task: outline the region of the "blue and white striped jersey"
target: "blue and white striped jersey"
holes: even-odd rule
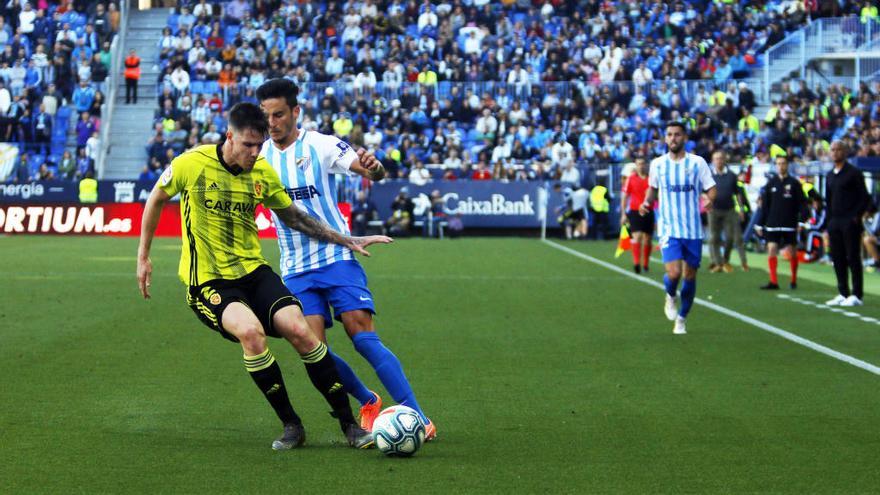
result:
[[[702,239],[703,235],[700,214],[700,195],[715,185],[710,168],[704,159],[697,155],[686,153],[683,159],[677,162],[667,153],[652,160],[649,173],[649,185],[658,190],[659,207],[658,212],[658,236],[662,239],[674,238],[687,239]]]
[[[278,174],[295,206],[328,225],[336,231],[346,235],[351,234],[348,225],[338,207],[336,199],[336,174],[349,174],[349,167],[358,158],[351,146],[335,137],[300,129],[297,140],[284,150],[279,150],[272,140],[266,140],[260,153]],[[273,212],[278,235],[281,258],[282,277],[328,266],[337,261],[355,259],[349,248],[312,239],[297,231],[287,228]]]

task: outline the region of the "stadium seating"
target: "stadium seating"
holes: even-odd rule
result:
[[[305,126],[330,133],[344,109],[355,123],[354,134],[345,137],[358,145],[371,122],[386,135],[376,153],[404,178],[414,160],[429,161],[435,127],[450,124],[461,137],[461,154],[467,163],[485,162],[499,179],[548,178],[534,168],[543,161],[550,178],[559,174],[561,161],[551,150],[558,137],[573,145],[577,165],[586,168],[630,160],[636,154],[650,155],[663,147],[659,127],[670,118],[686,121],[696,132],[688,148],[705,155],[720,147],[742,162],[771,147],[783,134],[775,122],[782,120],[786,133],[805,127],[810,101],[782,90],[782,111],[760,107],[759,130],[740,129],[743,108],[755,111],[755,91],[747,90],[749,79],[731,80],[730,73],[742,77],[761,66],[764,50],[817,15],[859,14],[859,4],[839,1],[834,11],[803,11],[803,5],[776,0],[766,2],[693,0],[676,5],[671,3],[575,2],[509,2],[490,5],[491,17],[474,6],[455,13],[440,4],[430,5],[439,21],[436,27],[422,22],[423,4],[414,12],[395,8],[390,1],[375,2],[389,25],[346,11],[336,2],[322,2],[306,7],[288,1],[271,17],[254,2],[249,16],[237,21],[222,17],[198,20],[206,24],[220,23],[225,44],[235,46],[235,55],[220,61],[238,68],[236,83],[231,86],[206,77],[202,64],[188,53],[161,61],[166,73],[157,90],[171,87],[168,75],[180,63],[190,71],[190,87],[183,92],[172,88],[177,118],[195,143],[201,141],[216,113],[202,126],[191,127],[180,106],[185,95],[194,107],[199,95],[221,94],[224,108],[252,97],[254,81],[283,76],[300,82]],[[788,151],[814,158],[832,136],[842,136],[840,128],[817,127],[809,142],[783,143]],[[477,129],[480,108],[489,107],[501,126],[488,141]],[[823,111],[832,111],[846,99],[856,101],[861,95],[845,96],[838,87],[818,95]],[[357,76],[366,74],[362,58],[366,42],[372,50],[375,87],[362,89]],[[343,74],[331,78],[323,71],[334,47],[343,59]],[[269,45],[256,36],[273,37],[269,19],[277,21],[278,43],[257,52],[256,45]],[[417,81],[426,64],[437,76],[439,83],[424,86]],[[525,148],[506,169],[501,163],[518,140]],[[526,82],[517,83],[511,73],[515,62],[527,68]],[[394,84],[389,60],[401,63],[403,84]],[[472,31],[482,35],[475,54],[466,53]],[[523,107],[516,126],[510,118],[514,99]],[[471,90],[479,105],[467,110],[466,92]],[[402,151],[401,163],[390,163],[390,150]],[[170,14],[167,25],[176,30],[178,15]],[[635,74],[643,62],[652,75]],[[610,61],[615,72],[603,73],[604,61]],[[320,14],[321,24],[304,22]],[[441,104],[432,116],[431,100]],[[262,74],[256,80],[249,75],[251,69]],[[307,48],[306,33],[316,48]],[[321,107],[328,95],[334,104]],[[724,67],[729,57],[732,71]],[[514,176],[523,169],[526,177]]]
[[[98,12],[97,2],[74,2],[75,11],[60,7],[58,2],[32,2],[35,8],[43,9],[43,16],[36,22],[32,31],[21,35],[20,42],[15,44],[11,35],[19,28],[19,18],[24,2],[10,2],[4,12],[5,27],[2,45],[8,43],[12,45],[15,53],[21,48],[27,56],[21,62],[21,67],[28,67],[32,60],[40,76],[33,79],[36,83],[26,83],[20,92],[12,82],[12,72],[3,72],[0,77],[13,96],[22,95],[21,99],[0,110],[4,128],[10,126],[7,142],[14,144],[21,153],[27,152],[29,157],[29,170],[31,178],[35,178],[40,165],[46,163],[51,170],[55,168],[67,145],[72,108],[70,104],[77,77],[76,61],[71,58],[71,50],[76,46],[73,41],[56,43],[58,35],[68,24],[77,40],[87,38],[87,24],[94,28]],[[50,118],[51,130],[48,143],[36,143],[35,122],[29,117],[24,119],[25,109],[32,117],[37,113],[50,84],[54,84],[60,97],[55,113]],[[104,33],[96,33],[94,52],[98,53],[102,48],[102,42],[110,39],[114,34],[109,27],[109,18],[103,23],[109,28]],[[70,75],[53,67],[52,62],[58,56],[71,67]],[[44,58],[35,56],[39,45],[43,46]],[[0,177],[0,180],[16,180],[16,177]],[[14,66],[15,60],[10,58],[4,61]],[[90,112],[100,114],[100,108],[92,108]],[[103,3],[101,8],[105,8],[105,16],[107,3]]]

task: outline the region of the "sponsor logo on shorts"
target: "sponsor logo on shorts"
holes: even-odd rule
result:
[[[370,297],[362,296],[359,297],[360,301],[370,301],[371,299]]]

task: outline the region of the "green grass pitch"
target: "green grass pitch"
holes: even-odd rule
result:
[[[661,291],[531,239],[400,240],[391,246],[376,246],[364,262],[378,306],[377,327],[387,345],[399,356],[425,410],[437,424],[439,437],[410,459],[387,459],[375,451],[350,450],[290,347],[277,339],[269,343],[283,368],[291,397],[307,428],[308,442],[301,450],[274,453],[269,446],[281,428],[243,368],[240,349],[203,327],[184,303],[184,288],[176,276],[179,240],[161,239],[154,244],[153,300],[141,301],[134,278],[136,239],[5,237],[0,238],[0,377],[0,493],[657,493],[877,493],[880,477],[880,377],[700,306],[693,309],[687,337],[672,336],[672,324],[663,317]],[[698,296],[875,365],[880,365],[880,325],[757,291],[767,275],[759,269],[747,273],[699,275]],[[829,267],[806,266],[797,292],[781,291],[815,303],[835,295]],[[356,354],[338,325],[329,333],[331,346],[348,360],[366,383],[391,401],[365,360]],[[614,260],[612,243],[563,243],[569,247],[629,269],[629,255]],[[852,312],[880,319],[877,274],[869,274],[867,305]],[[266,241],[264,251],[275,264],[278,247]],[[781,285],[787,288],[787,263],[780,263]],[[660,280],[660,265],[654,264],[650,277]]]

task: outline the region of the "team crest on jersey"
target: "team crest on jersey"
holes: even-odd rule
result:
[[[310,164],[311,161],[309,157],[302,157],[296,160],[296,166],[302,170],[306,170],[309,168]]]
[[[261,198],[262,196],[263,190],[263,186],[261,182],[255,182],[254,185],[254,193],[256,198]]]
[[[215,293],[210,296],[209,302],[213,305],[216,306],[220,304],[222,300],[221,296],[217,293]]]

